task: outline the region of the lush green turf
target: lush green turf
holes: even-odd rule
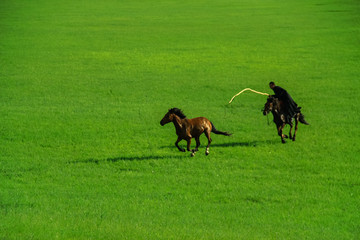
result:
[[[357,0],[252,1],[214,0],[181,1],[165,0],[44,1],[4,0],[0,4],[0,239],[360,239],[360,182],[359,71],[360,7]],[[303,109],[310,126],[300,125],[297,141],[282,145],[273,125],[268,126],[260,111],[267,98],[247,92],[236,98],[231,105],[226,104],[234,94],[246,87],[269,93],[268,81],[274,81],[288,90]],[[190,117],[204,116],[209,118],[218,129],[233,132],[233,137],[213,135],[213,144],[207,157],[203,146],[195,157],[177,151],[174,145],[176,137],[173,125],[160,126],[159,122],[169,107],[179,107]]]

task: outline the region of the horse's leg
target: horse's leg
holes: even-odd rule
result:
[[[195,156],[195,155],[198,150],[199,145],[200,147],[200,141],[199,136],[197,137],[195,137],[196,142],[196,146],[195,149],[191,150],[192,151],[191,155],[192,157]]]
[[[187,151],[191,151],[190,147],[191,145],[191,137],[189,137],[186,139],[187,143]]]
[[[178,137],[177,141],[175,142],[175,146],[180,150],[178,151],[185,152],[185,149],[184,148],[180,148],[178,144],[182,139],[183,138]]]
[[[277,126],[278,130],[278,134],[281,138],[282,143],[285,143],[286,142],[284,138],[285,138],[285,136],[282,132],[284,127],[285,127],[285,123],[281,124],[280,126],[280,124]]]
[[[195,138],[196,142],[195,152],[196,150],[197,152],[200,145],[200,137],[199,136]]]
[[[281,136],[283,141],[283,138],[288,138],[288,136],[282,133],[284,132],[282,131],[286,125],[286,118],[283,114],[282,116],[281,114],[280,119],[278,123],[280,125],[277,127],[281,126]]]
[[[293,123],[288,124],[290,125],[289,138],[292,139],[293,139],[292,132],[293,127]]]
[[[194,156],[195,155],[195,151],[193,150],[191,150],[190,146],[191,148],[191,137],[189,137],[186,139],[187,143],[187,151],[190,151],[191,152],[191,156]]]
[[[209,147],[212,141],[211,137],[210,136],[211,130],[209,129],[204,132],[206,137],[207,137],[208,141],[208,144],[206,148],[205,154],[208,155],[209,155]]]
[[[299,120],[300,114],[298,114],[298,115],[295,119],[295,128],[294,135],[292,140],[295,141],[296,137],[296,135],[298,127]]]
[[[280,129],[282,136],[281,135],[282,140],[282,144],[283,143],[287,142],[285,140],[285,138],[288,138],[288,136],[284,134],[283,135],[283,130],[286,125],[286,123],[283,123],[282,127],[281,125],[281,131]]]

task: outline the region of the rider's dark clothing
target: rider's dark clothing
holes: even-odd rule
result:
[[[273,89],[274,93],[275,93],[274,97],[278,98],[279,100],[283,102],[285,110],[286,117],[286,121],[290,122],[292,117],[297,113],[301,112],[300,111],[300,109],[298,106],[286,90],[278,86],[275,86]]]

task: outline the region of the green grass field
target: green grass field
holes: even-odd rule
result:
[[[360,104],[360,6],[358,0],[253,1],[213,0],[182,1],[164,0],[45,1],[3,0],[0,4],[0,239],[276,239],[360,239]],[[250,93],[241,94],[229,105],[232,96],[247,87],[271,94],[268,84],[270,80],[287,89],[301,108],[311,126],[300,125],[296,142],[281,143],[273,123],[269,126],[261,111],[267,97]],[[233,132],[231,137],[212,135],[213,141],[209,156],[205,156],[206,137],[201,137],[202,147],[195,157],[179,152],[174,145],[176,135],[173,125],[160,126],[160,120],[171,106],[181,108],[189,118],[201,116],[209,118],[219,130]]]

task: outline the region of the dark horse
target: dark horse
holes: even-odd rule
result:
[[[273,120],[276,125],[278,133],[278,134],[281,138],[282,143],[285,143],[285,138],[289,138],[295,141],[298,127],[298,123],[300,122],[304,124],[309,125],[310,124],[305,121],[304,116],[301,112],[295,113],[293,117],[292,115],[290,121],[286,121],[287,117],[284,110],[284,106],[283,102],[278,99],[274,97],[270,96],[267,100],[264,107],[263,114],[266,115],[270,113],[270,111],[273,115]],[[289,124],[290,126],[289,136],[283,134],[283,130],[286,124]],[[295,120],[295,128],[294,135],[292,135],[293,124],[293,120]]]
[[[175,144],[180,151],[185,152],[185,149],[179,147],[178,143],[182,140],[187,140],[187,150],[192,152],[191,156],[194,156],[197,151],[200,144],[200,135],[204,132],[208,140],[208,145],[207,145],[205,154],[208,155],[209,153],[209,147],[212,141],[210,134],[212,132],[216,134],[222,134],[220,135],[230,136],[231,134],[224,132],[216,130],[214,126],[208,119],[204,117],[200,117],[189,119],[184,115],[180,109],[176,108],[173,108],[168,110],[168,111],[160,122],[162,126],[170,122],[174,124],[178,138]],[[191,139],[195,137],[196,143],[196,148],[192,150],[190,149]]]

